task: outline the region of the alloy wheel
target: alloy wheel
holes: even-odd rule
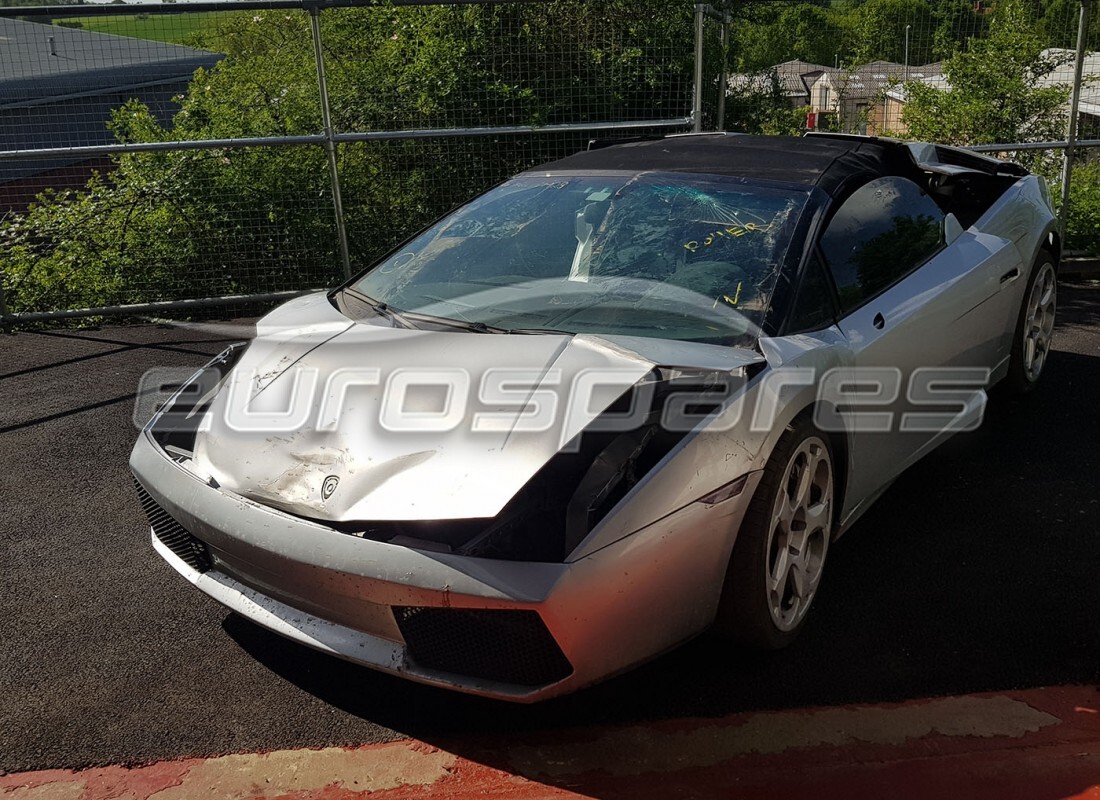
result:
[[[1028,381],[1033,383],[1037,381],[1046,362],[1050,347],[1055,320],[1057,287],[1056,277],[1053,265],[1048,262],[1042,265],[1030,292],[1023,331],[1023,361],[1024,373]]]
[[[828,448],[819,437],[807,437],[790,457],[773,506],[766,561],[766,586],[772,619],[778,630],[788,631],[796,628],[807,612],[819,585],[832,528],[832,506],[834,490],[833,470]]]

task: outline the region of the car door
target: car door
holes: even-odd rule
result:
[[[946,435],[941,428],[902,429],[905,415],[915,409],[909,401],[910,386],[916,371],[947,366],[991,366],[997,342],[980,330],[986,326],[967,313],[981,307],[997,290],[987,277],[989,253],[971,238],[962,237],[959,228],[918,185],[902,177],[891,176],[873,180],[856,190],[835,212],[819,240],[820,251],[835,284],[840,310],[839,326],[848,344],[851,372],[833,376],[830,390],[840,390],[846,411],[842,419],[849,432],[852,452],[846,511],[855,510]]]

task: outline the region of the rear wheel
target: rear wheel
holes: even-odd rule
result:
[[[1041,251],[1031,272],[1016,326],[1008,374],[1004,380],[1005,387],[1010,393],[1023,394],[1032,390],[1037,383],[1046,364],[1050,350],[1057,307],[1057,278],[1053,256],[1045,251]]]
[[[808,417],[793,423],[780,439],[765,468],[763,476],[746,513],[732,553],[715,630],[733,641],[761,649],[778,649],[791,643],[799,632],[819,588],[832,532],[835,483],[832,453],[827,438],[816,429]]]

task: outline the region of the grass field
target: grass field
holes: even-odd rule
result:
[[[221,14],[217,12],[199,12],[197,13],[75,17],[59,19],[54,22],[77,23],[85,30],[143,39],[182,44],[191,44],[194,35],[215,24]]]

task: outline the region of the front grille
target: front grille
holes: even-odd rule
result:
[[[210,556],[205,544],[191,534],[155,501],[140,483],[135,479],[135,484],[142,507],[148,519],[149,524],[157,538],[177,556],[194,569],[200,572],[207,572],[212,566]]]
[[[479,610],[418,607],[394,607],[394,614],[411,658],[420,666],[456,674],[524,686],[542,686],[557,682],[571,674],[573,669],[536,611],[526,610],[494,609]]]

